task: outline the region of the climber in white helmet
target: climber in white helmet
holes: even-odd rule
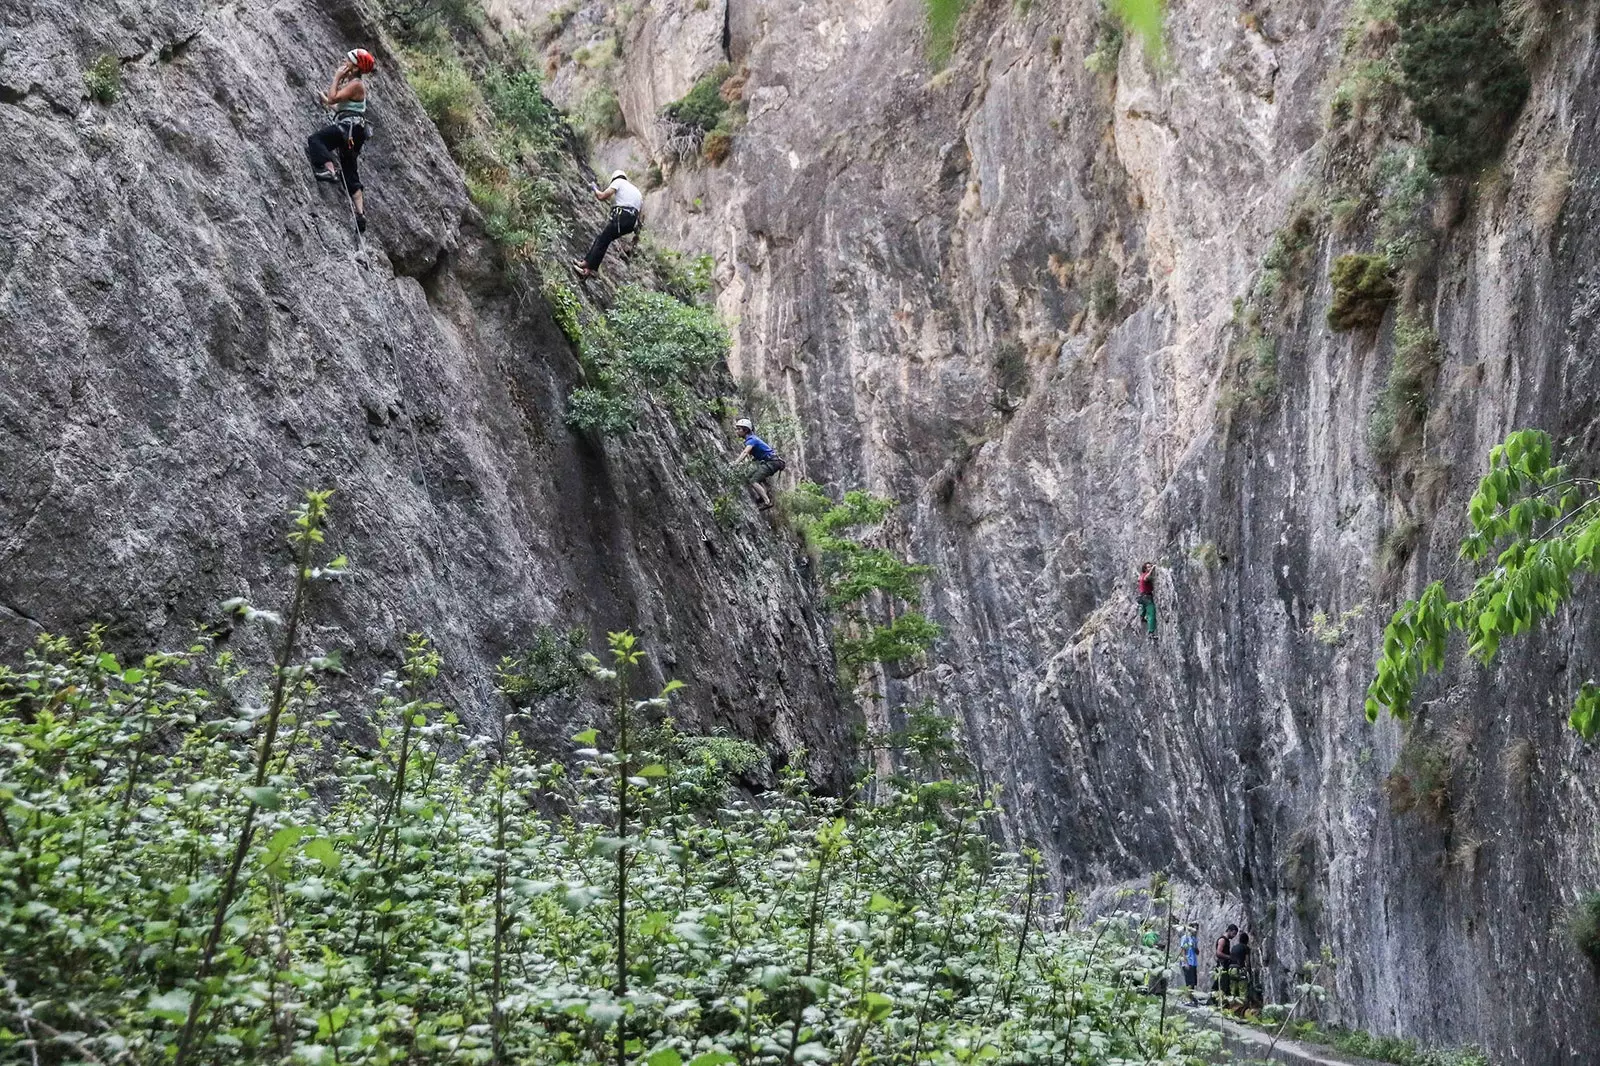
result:
[[[606,188],[591,187],[596,200],[613,203],[613,208],[607,224],[596,236],[586,257],[572,262],[579,275],[586,278],[592,276],[599,268],[611,243],[618,238],[638,230],[643,200],[643,193],[628,180],[628,176],[623,170],[615,170]]]
[[[774,505],[771,496],[764,482],[785,468],[787,464],[768,444],[755,435],[752,422],[747,418],[740,418],[735,424],[735,431],[742,438],[744,446],[736,462],[748,461],[751,465],[750,482],[758,497],[760,510],[770,509]]]

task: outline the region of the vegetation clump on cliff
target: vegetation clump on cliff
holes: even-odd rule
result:
[[[729,775],[753,767],[749,744],[680,734],[670,713],[679,685],[637,696],[644,651],[630,634],[611,634],[605,661],[586,656],[599,726],[573,737],[574,750],[535,754],[519,727],[571,673],[540,679],[541,662],[568,662],[566,637],[515,667],[523,685],[469,735],[437,690],[440,659],[420,636],[366,700],[339,690],[337,658],[305,653],[302,635],[327,583],[348,573],[343,559],[323,562],[328,495],[315,493],[295,518],[293,589],[281,614],[233,600],[229,610],[276,633],[274,662],[262,671],[210,643],[123,662],[94,634],[81,643],[45,638],[18,669],[0,667],[0,741],[8,755],[0,798],[0,975],[0,1048],[46,1066],[63,1063],[604,1063],[681,1066],[1138,1060],[1175,1066],[1216,1048],[1214,1035],[1192,1032],[1137,992],[1163,964],[1128,920],[1107,921],[1089,933],[1065,932],[1043,906],[1035,863],[1000,850],[981,826],[996,813],[991,800],[960,779],[903,776],[888,802],[852,808],[809,792],[796,751],[777,791],[737,796]]]
[[[1528,72],[1508,35],[1500,0],[1399,0],[1394,11],[1400,35],[1396,51],[1402,86],[1416,116],[1429,133],[1429,165],[1440,174],[1467,173],[1498,156],[1531,87]]]
[[[1374,328],[1380,324],[1389,305],[1397,295],[1392,264],[1385,255],[1368,253],[1346,253],[1335,260],[1330,271],[1333,298],[1327,314],[1328,325],[1335,330],[1348,330],[1358,328]]]

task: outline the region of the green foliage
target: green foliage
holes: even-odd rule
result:
[[[637,427],[638,411],[632,396],[615,388],[600,387],[576,387],[568,396],[567,424],[577,429],[596,432],[608,437],[625,436]]]
[[[109,105],[119,98],[121,91],[121,78],[120,63],[116,55],[102,54],[84,71],[83,80],[86,92],[92,100],[103,105]]]
[[[1568,931],[1574,944],[1596,967],[1600,969],[1600,892],[1592,890],[1583,894],[1568,916]]]
[[[1391,261],[1383,254],[1347,253],[1336,259],[1329,273],[1334,295],[1327,316],[1328,325],[1335,330],[1348,330],[1358,328],[1373,328],[1380,324],[1389,305],[1397,294]]]
[[[1146,56],[1158,62],[1164,55],[1164,27],[1166,0],[1107,0],[1108,7],[1134,35],[1141,40]]]
[[[516,655],[503,658],[497,668],[498,687],[503,694],[515,701],[536,704],[554,696],[572,694],[585,676],[582,661],[582,652],[587,639],[583,628],[574,628],[561,632],[549,626],[539,626],[528,648]]]
[[[928,32],[927,53],[930,64],[936,69],[941,69],[947,64],[953,52],[960,18],[968,0],[924,0]]]
[[[1398,0],[1395,15],[1400,37],[1396,52],[1404,90],[1418,119],[1429,132],[1428,155],[1431,168],[1441,174],[1467,173],[1498,156],[1531,87],[1528,72],[1509,39],[1498,0]]]
[[[704,370],[726,358],[731,343],[726,329],[711,310],[687,304],[666,294],[631,285],[622,287],[608,319],[623,363],[645,383],[660,384]]]
[[[564,135],[561,117],[544,96],[542,80],[535,70],[506,63],[489,63],[480,81],[467,66],[450,34],[440,32],[404,54],[407,79],[466,176],[469,195],[484,216],[485,231],[512,264],[529,264],[552,257],[568,226],[557,212],[558,189],[552,175],[569,163],[563,151]]]
[[[997,811],[976,789],[942,780],[907,789],[885,805],[857,806],[806,794],[802,773],[787,771],[783,789],[751,799],[730,791],[726,774],[760,765],[761,750],[727,738],[680,737],[664,718],[676,683],[643,700],[632,694],[644,651],[629,633],[610,634],[608,663],[587,657],[613,741],[592,728],[577,735],[570,763],[533,761],[506,713],[493,735],[473,740],[431,694],[441,663],[420,637],[367,701],[322,689],[315,662],[294,653],[306,582],[343,566],[313,566],[327,512],[323,494],[297,516],[293,605],[273,622],[284,630],[283,653],[260,677],[202,646],[122,663],[93,635],[80,644],[45,637],[18,668],[0,667],[0,746],[7,754],[0,793],[0,970],[5,976],[0,1048],[43,1063],[543,1064],[633,1062],[656,1066],[772,1066],[829,1061],[866,1063],[1124,1061],[1180,1066],[1217,1051],[1215,1035],[1191,1030],[1136,992],[1163,964],[1120,913],[1088,932],[1032,928],[1036,860],[1000,852],[982,827]]]
[[[638,419],[638,397],[647,390],[661,397],[674,409],[688,410],[688,381],[725,358],[731,341],[713,310],[686,304],[668,295],[633,285],[622,286],[610,314],[584,328],[583,353],[591,374],[591,385],[574,390],[569,400],[568,423],[578,428],[597,430],[607,435],[621,435],[631,431]]]
[[[1115,263],[1107,257],[1102,257],[1097,262],[1091,279],[1089,298],[1091,308],[1096,319],[1103,323],[1111,322],[1120,304],[1120,294],[1118,288],[1118,272]]]
[[[1116,73],[1124,40],[1124,30],[1122,21],[1107,10],[1103,10],[1097,23],[1094,44],[1084,61],[1085,68],[1102,77],[1113,77]]]
[[[591,137],[601,139],[618,136],[626,132],[626,121],[615,90],[608,85],[600,85],[592,88],[585,96],[578,109],[578,120]]]
[[[1376,459],[1383,465],[1392,465],[1400,456],[1420,442],[1429,409],[1429,398],[1442,361],[1442,353],[1437,336],[1426,320],[1414,313],[1404,312],[1395,320],[1394,353],[1387,380],[1369,425],[1369,444]]]
[[[1382,653],[1366,699],[1366,716],[1373,721],[1382,707],[1401,719],[1407,716],[1421,675],[1444,668],[1448,637],[1453,630],[1467,635],[1471,654],[1485,665],[1495,660],[1503,640],[1528,632],[1543,619],[1552,616],[1571,597],[1573,578],[1600,568],[1600,482],[1578,476],[1553,461],[1551,439],[1541,431],[1521,429],[1491,451],[1489,468],[1467,508],[1472,531],[1462,540],[1461,558],[1487,568],[1464,599],[1451,601],[1441,580],[1433,582],[1420,597],[1401,606],[1385,629]],[[1600,686],[1591,678],[1580,685],[1569,722],[1586,740],[1600,733]]]
[[[780,499],[785,514],[815,558],[826,601],[839,623],[836,638],[839,662],[846,675],[853,678],[868,664],[901,662],[930,648],[941,632],[939,627],[914,610],[894,610],[892,604],[918,605],[922,584],[932,568],[911,563],[888,548],[866,544],[896,505],[892,500],[854,489],[836,503],[819,486],[806,481]],[[888,605],[889,622],[878,622]]]
[[[406,77],[419,102],[447,145],[454,150],[460,147],[474,131],[478,116],[484,106],[482,95],[468,70],[456,54],[437,51],[417,51],[405,55]]]
[[[1388,150],[1378,161],[1376,175],[1380,198],[1377,250],[1394,264],[1403,265],[1412,263],[1426,248],[1430,221],[1427,217],[1427,207],[1437,181],[1422,152],[1408,147]]]
[[[1423,1048],[1410,1039],[1388,1036],[1374,1036],[1365,1032],[1337,1029],[1316,1035],[1325,1042],[1347,1053],[1400,1066],[1491,1066],[1491,1061],[1485,1053],[1475,1048]]]
[[[722,84],[730,75],[732,68],[724,62],[702,76],[681,99],[665,105],[662,110],[663,116],[677,123],[706,132],[716,128],[731,106],[721,93]]]

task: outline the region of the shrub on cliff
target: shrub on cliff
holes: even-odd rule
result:
[[[1469,172],[1498,156],[1531,87],[1528,72],[1508,36],[1499,0],[1399,0],[1395,13],[1400,36],[1397,52],[1404,90],[1418,119],[1429,132],[1429,164],[1434,171],[1445,174]]]
[[[1329,274],[1334,294],[1326,319],[1333,330],[1348,330],[1356,328],[1373,328],[1380,324],[1389,305],[1397,295],[1392,266],[1388,258],[1380,254],[1348,253],[1336,258]]]
[[[723,97],[720,90],[724,81],[729,77],[732,67],[725,63],[717,66],[698,79],[685,96],[662,107],[663,116],[682,125],[692,127],[704,132],[715,128],[731,106]]]
[[[275,660],[258,671],[208,644],[123,662],[93,635],[81,643],[45,638],[16,669],[0,667],[0,749],[6,753],[0,800],[0,1047],[10,1062],[121,1064],[594,1064],[791,1066],[804,1063],[1057,1062],[1068,1055],[1176,1066],[1218,1049],[1215,1035],[1193,1032],[1135,991],[1162,966],[1161,953],[1140,945],[1138,916],[1116,915],[1088,934],[1061,930],[1048,917],[1034,863],[998,849],[983,828],[995,807],[975,786],[948,780],[901,783],[894,800],[872,807],[809,794],[802,770],[786,770],[779,789],[752,798],[731,791],[727,775],[758,757],[746,743],[680,735],[668,715],[676,686],[638,694],[643,649],[629,633],[611,634],[602,660],[588,656],[596,722],[560,751],[532,752],[518,730],[544,686],[497,705],[470,735],[438,691],[440,659],[420,636],[370,695],[348,692],[300,645],[322,580],[345,569],[323,560],[328,498],[320,494],[298,515],[288,608],[278,615],[236,600],[233,612],[277,631]]]

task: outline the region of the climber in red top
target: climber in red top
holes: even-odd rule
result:
[[[1145,562],[1137,575],[1137,602],[1139,615],[1144,623],[1148,639],[1154,641],[1157,637],[1157,619],[1155,597],[1154,562]]]

